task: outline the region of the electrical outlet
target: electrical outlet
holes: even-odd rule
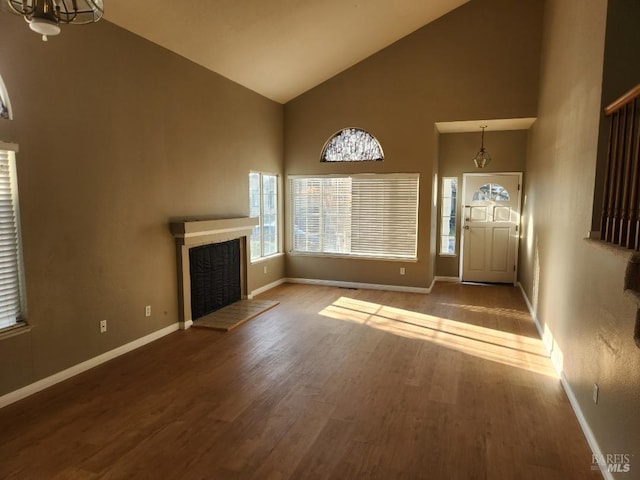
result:
[[[598,384],[593,384],[593,400],[594,404],[597,404],[598,402],[599,392],[599,388]]]
[[[145,317],[150,317],[151,315],[151,307],[152,306],[148,305],[146,306],[145,307]]]
[[[105,333],[107,330],[107,320],[101,320],[99,323],[100,333]]]
[[[400,267],[400,275],[405,275],[405,267]]]
[[[267,270],[267,266],[264,266],[263,269],[263,273],[266,274],[267,274],[268,268]]]

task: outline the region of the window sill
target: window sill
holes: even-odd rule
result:
[[[281,257],[285,255],[284,252],[279,252],[265,257],[261,257],[254,260],[251,260],[250,263],[251,265],[263,263],[270,260]]]
[[[457,257],[457,254],[441,253],[437,254],[441,257],[449,258],[453,258]]]
[[[355,260],[384,261],[408,263],[417,263],[419,258],[393,257],[381,257],[369,256],[347,255],[333,254],[298,252],[290,251],[286,254],[293,256],[305,257],[324,258]]]
[[[3,340],[9,338],[27,333],[31,331],[31,327],[25,323],[18,323],[18,324],[8,327],[0,329],[0,340]]]

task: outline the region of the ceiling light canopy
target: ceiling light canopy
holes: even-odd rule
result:
[[[488,126],[484,125],[479,127],[482,129],[481,140],[481,148],[476,154],[473,160],[477,169],[485,168],[491,161],[491,157],[485,149],[484,146],[484,131]]]
[[[60,24],[85,24],[97,22],[102,18],[104,11],[103,0],[6,0],[13,11],[23,16],[33,31],[42,35],[43,41],[47,41],[48,36],[58,35],[61,31]]]

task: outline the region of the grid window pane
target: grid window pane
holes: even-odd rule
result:
[[[279,238],[278,225],[278,175],[250,172],[249,177],[250,217],[258,218],[259,222],[252,231],[250,241],[251,255],[251,259],[254,260],[278,253]]]
[[[455,255],[456,247],[456,223],[457,177],[444,177],[442,183],[441,209],[440,238],[440,254],[451,255]]]

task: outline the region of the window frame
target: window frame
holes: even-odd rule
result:
[[[13,114],[10,99],[7,90],[1,75],[0,78],[0,110],[3,110],[2,107],[6,108],[5,116],[0,115],[0,120],[13,120]]]
[[[254,228],[249,237],[250,259],[250,263],[256,263],[261,261],[282,254],[281,229],[281,188],[280,175],[275,173],[251,170],[249,173],[249,216],[252,218],[258,218],[258,223]],[[275,208],[271,214],[275,216],[273,224],[275,237],[271,243],[275,243],[275,251],[271,252],[265,253],[265,220],[265,204],[264,181],[265,177],[273,178],[275,189],[275,197],[273,201]],[[259,190],[258,196],[259,202],[259,213],[252,212],[253,205],[252,198],[252,183],[251,179],[253,175],[257,175],[259,180],[258,182]],[[257,230],[259,234],[257,241],[260,245],[259,254],[256,255],[253,247],[255,238],[253,233]]]
[[[438,255],[442,257],[457,257],[456,250],[458,246],[457,230],[458,228],[458,203],[459,191],[458,184],[459,184],[457,175],[452,177],[442,177],[440,200],[441,205],[440,210],[439,239]],[[454,233],[453,237],[454,241],[453,252],[443,251],[444,238],[450,239],[451,235],[449,234],[445,235],[442,230],[445,218],[452,219],[451,211],[454,211],[453,219],[454,217]],[[445,180],[455,180],[456,188],[456,197],[451,196],[445,197]],[[445,215],[445,199],[453,199],[453,209],[450,208],[449,215]]]
[[[0,141],[0,152],[7,154],[8,177],[10,188],[10,192],[13,227],[15,230],[15,252],[12,259],[16,268],[16,273],[13,285],[15,289],[17,298],[12,299],[17,302],[15,319],[11,322],[4,321],[0,321],[0,338],[3,338],[7,334],[11,335],[17,329],[24,327],[28,327],[27,318],[26,293],[25,286],[22,235],[20,218],[19,195],[17,174],[16,155],[19,149],[17,145]]]
[[[288,202],[289,206],[288,219],[290,227],[288,229],[288,239],[290,247],[288,253],[292,255],[328,257],[354,259],[412,262],[418,262],[419,211],[420,192],[420,173],[367,173],[365,174],[329,174],[289,175],[287,179],[289,191]],[[410,233],[413,238],[412,253],[403,255],[383,254],[345,253],[328,251],[324,248],[318,251],[296,250],[295,230],[296,226],[296,202],[294,182],[300,179],[316,179],[320,180],[333,179],[381,179],[386,177],[406,180],[415,178],[415,205],[411,200],[414,210],[412,215],[414,232]],[[322,246],[325,242],[324,232],[319,232],[319,242]],[[354,210],[353,205],[350,205],[348,217],[352,221]],[[335,213],[331,211],[325,215],[331,215]]]

